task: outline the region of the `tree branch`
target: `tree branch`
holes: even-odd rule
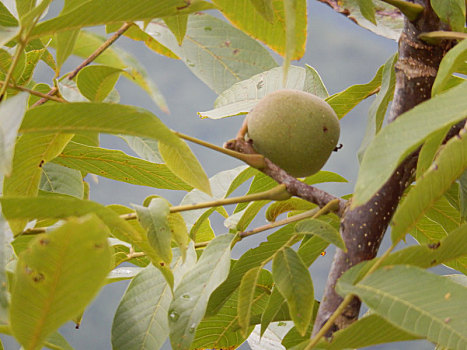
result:
[[[67,76],[67,79],[72,80],[79,72],[79,71],[92,62],[109,47],[126,31],[130,28],[133,23],[124,23],[121,28],[120,28],[109,38],[100,46],[87,58]],[[51,98],[43,98],[38,101],[31,106],[35,107],[43,104]],[[49,97],[54,95],[58,92],[58,88],[54,86],[47,94]]]
[[[341,233],[348,250],[347,254],[338,249],[335,256],[315,323],[313,334],[317,334],[323,325],[339,307],[343,300],[334,290],[338,278],[351,267],[365,260],[369,260],[375,257],[384,234],[402,196],[404,191],[412,181],[415,173],[418,156],[418,150],[403,161],[383,187],[364,205],[352,209],[348,208],[341,221]],[[443,41],[437,46],[427,45],[418,38],[419,33],[445,29],[442,23],[431,8],[429,0],[417,0],[416,2],[425,8],[424,12],[414,23],[406,19],[403,31],[399,43],[399,58],[395,68],[396,72],[396,88],[389,119],[390,123],[400,115],[422,102],[430,98],[431,88],[437,73],[440,62],[445,53],[453,46],[451,41]],[[358,298],[353,298],[342,314],[334,320],[333,325],[325,335],[329,337],[337,330],[345,328],[358,318],[361,303]]]
[[[332,195],[324,191],[300,181],[286,172],[266,158],[264,158],[265,163],[265,167],[259,170],[269,176],[277,182],[286,186],[287,192],[294,196],[296,196],[316,204],[321,208],[325,207],[330,202],[337,199],[338,201],[338,205],[335,211],[337,215],[342,216],[348,202]],[[241,153],[250,154],[257,154],[250,142],[240,138],[232,140],[225,143],[224,147]]]

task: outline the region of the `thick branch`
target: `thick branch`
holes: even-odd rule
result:
[[[418,152],[410,156],[400,165],[387,182],[370,200],[367,204],[346,211],[341,221],[341,233],[348,249],[347,253],[340,250],[336,252],[318,314],[316,319],[313,333],[316,334],[321,327],[339,306],[343,299],[335,293],[334,288],[339,277],[351,267],[362,261],[374,258],[392,216],[404,191],[411,182],[415,172]],[[420,33],[443,29],[443,25],[432,11],[429,0],[420,0],[416,2],[425,7],[423,14],[413,23],[406,19],[404,28],[399,43],[399,59],[396,65],[396,82],[395,95],[388,121],[392,121],[400,115],[420,103],[430,98],[430,93],[441,59],[451,46],[451,42],[445,41],[436,46],[428,45],[417,38]],[[346,327],[358,318],[361,302],[355,297],[336,321],[326,336],[331,336],[333,332]]]
[[[266,166],[260,170],[264,173],[269,176],[280,184],[284,184],[287,190],[291,195],[296,196],[316,204],[321,208],[322,208],[332,200],[339,199],[339,205],[336,214],[342,216],[346,207],[347,201],[336,197],[324,191],[300,181],[286,172],[266,158],[264,158]],[[251,144],[243,139],[237,138],[226,143],[223,147],[245,154],[256,154],[256,153]]]

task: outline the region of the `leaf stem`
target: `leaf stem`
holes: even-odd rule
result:
[[[429,43],[436,43],[440,41],[445,39],[450,40],[462,40],[467,39],[467,33],[458,32],[444,31],[431,31],[433,32],[429,32],[421,33],[418,37],[419,39]]]
[[[422,5],[402,0],[380,0],[382,1],[393,6],[397,8],[411,21],[415,21],[424,10],[424,8]]]
[[[173,131],[177,136],[188,141],[195,143],[202,146],[238,159],[253,167],[257,169],[263,169],[266,165],[264,160],[264,156],[259,154],[246,154],[235,151],[218,146],[207,142],[179,132]]]

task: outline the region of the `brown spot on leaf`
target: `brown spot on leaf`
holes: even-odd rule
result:
[[[233,52],[234,55],[239,54],[237,53],[241,50],[237,49],[234,49]]]
[[[44,165],[45,161],[43,160],[41,160],[39,164],[39,168],[40,168]]]
[[[49,240],[48,238],[43,238],[39,240],[39,244],[44,246],[48,245],[50,241]]]
[[[436,249],[439,248],[440,244],[440,242],[436,242],[438,243],[434,243],[428,244],[428,248],[432,249]]]
[[[35,282],[39,282],[44,280],[45,278],[45,276],[41,273],[36,273],[33,277],[33,281]]]

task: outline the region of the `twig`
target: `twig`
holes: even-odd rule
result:
[[[339,203],[339,198],[331,201],[326,205],[322,208],[315,208],[293,216],[265,225],[261,226],[249,231],[240,232],[238,235],[241,239],[245,237],[253,235],[276,227],[285,225],[290,223],[295,222],[308,218],[316,218],[320,216],[325,215],[338,209]]]
[[[342,216],[346,207],[347,201],[332,195],[324,191],[300,181],[286,172],[266,158],[264,158],[266,166],[260,170],[280,184],[284,184],[286,186],[287,192],[294,196],[296,196],[316,204],[321,208],[325,207],[330,202],[334,200],[338,200],[338,205],[335,211],[337,215]],[[241,153],[252,154],[257,154],[250,143],[242,139],[235,139],[227,142],[224,146],[225,148],[234,150]]]
[[[80,70],[89,64],[97,58],[101,54],[111,45],[133,25],[133,23],[125,23],[108,39],[95,51],[77,67],[66,77],[71,80],[78,74]]]
[[[42,98],[33,104],[31,107],[36,107],[43,104],[49,100],[51,99],[49,97],[53,97],[54,95],[58,93],[58,89],[57,87],[53,87],[46,95],[49,96],[47,97]]]
[[[133,23],[125,23],[124,25],[100,46],[87,58],[66,77],[71,81],[79,72],[82,69],[93,61],[117,40],[124,32],[130,28]],[[49,100],[49,98],[42,98],[31,107],[36,107],[43,104]],[[54,86],[47,94],[47,96],[53,96],[58,92],[58,88]]]
[[[61,98],[60,98],[39,92],[25,87],[24,86],[16,85],[9,83],[8,87],[13,89],[25,92],[28,92],[29,94],[37,96],[46,99],[61,103],[67,103],[67,101]],[[4,82],[0,82],[0,85],[4,86]]]
[[[280,220],[276,221],[272,223],[257,227],[251,230],[241,232],[237,235],[241,238],[247,237],[256,234],[276,227],[285,225],[294,222],[299,221],[306,218],[313,217],[319,210],[317,207],[308,211],[306,211],[297,215]]]

